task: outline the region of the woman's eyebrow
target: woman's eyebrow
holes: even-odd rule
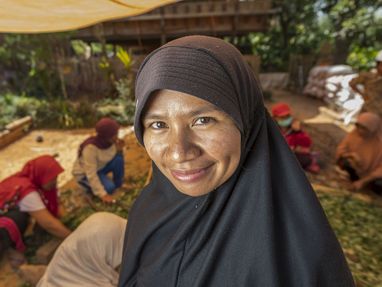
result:
[[[191,109],[190,111],[185,113],[186,116],[188,116],[192,117],[197,116],[201,114],[210,112],[214,112],[219,111],[217,112],[222,112],[220,109],[213,105],[209,105],[211,106],[206,106],[199,108],[195,109]],[[154,112],[148,112],[145,116],[144,114],[143,120],[158,120],[163,119],[168,117],[168,113],[166,112],[162,113],[157,111],[152,111]]]
[[[157,120],[162,119],[166,117],[165,114],[161,114],[154,112],[152,113],[147,113],[143,116],[143,120]]]
[[[195,110],[190,111],[190,113],[188,113],[188,115],[193,116],[199,115],[205,113],[218,111],[220,112],[222,111],[215,106],[213,105],[208,105]]]

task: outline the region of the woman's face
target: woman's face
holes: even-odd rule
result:
[[[42,185],[41,188],[46,191],[50,191],[51,190],[57,186],[57,177],[55,177],[55,178],[45,184]]]
[[[358,123],[356,123],[355,126],[356,126],[356,130],[359,135],[360,136],[364,138],[368,138],[372,136],[372,134],[367,128],[362,125]]]
[[[209,193],[227,181],[234,172],[239,164],[241,151],[241,134],[229,115],[219,110],[213,105],[208,102],[188,94],[170,90],[162,90],[151,96],[142,119],[144,130],[143,138],[145,147],[150,157],[161,171],[180,192],[192,196],[199,196]]]

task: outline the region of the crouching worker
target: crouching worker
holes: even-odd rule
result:
[[[70,286],[75,287],[89,286],[110,287],[117,286],[119,276],[117,269],[120,267],[122,259],[122,250],[127,220],[111,213],[103,212],[98,212],[89,217],[60,245],[48,266],[45,273],[39,282],[37,286],[42,287]]]
[[[302,128],[301,122],[293,117],[290,107],[285,103],[278,103],[273,106],[271,110],[274,119],[278,125],[280,129],[290,148],[291,148],[300,164],[305,170],[316,173],[319,172],[320,168],[316,161],[316,158],[311,150],[312,143],[312,139],[310,137]]]
[[[108,118],[103,118],[95,125],[96,135],[88,138],[79,146],[78,157],[74,165],[72,173],[78,183],[88,191],[97,196],[104,202],[109,203],[113,202],[114,200],[111,194],[122,185],[124,176],[124,160],[122,152],[124,144],[122,140],[118,139],[119,124],[115,120]],[[107,175],[110,173],[112,174],[112,179]]]
[[[382,126],[381,119],[377,114],[366,112],[360,114],[355,125],[355,129],[344,138],[337,148],[336,155],[337,165],[339,169],[347,173],[348,178],[353,182],[353,188],[357,190],[368,187],[378,194],[382,194]]]
[[[15,249],[10,259],[12,267],[17,267],[25,261],[22,253],[26,248],[23,241],[23,234],[27,227],[29,220],[29,216],[35,219],[38,224],[49,233],[60,238],[66,238],[71,232],[68,228],[63,225],[58,218],[57,176],[64,171],[63,169],[53,156],[45,155],[36,158],[27,162],[21,171],[7,178],[0,182],[0,254],[3,254],[6,249]]]

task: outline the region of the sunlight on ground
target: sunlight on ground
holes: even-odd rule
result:
[[[313,117],[305,119],[304,119],[303,123],[314,124],[333,124],[337,126],[343,130],[347,132],[349,132],[353,129],[354,125],[353,123],[350,123],[346,125],[343,120],[340,119],[340,115],[324,106],[319,106],[318,109],[319,113]]]
[[[35,130],[15,142],[0,150],[0,177],[1,180],[14,173],[19,171],[27,161],[41,155],[48,154],[53,155],[58,153],[58,160],[65,170],[59,177],[58,180],[59,187],[61,187],[72,178],[71,170],[74,162],[77,156],[77,150],[82,141],[92,134],[93,129],[81,129],[79,130]],[[119,136],[121,139],[133,131],[131,127],[121,128]],[[37,137],[42,137],[44,141],[40,142],[36,141]]]

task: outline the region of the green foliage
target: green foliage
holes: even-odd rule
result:
[[[126,99],[122,98],[112,99],[108,98],[100,101],[101,102],[96,103],[95,107],[97,111],[97,117],[111,117],[120,123],[125,125],[132,124],[134,119],[135,105],[134,101],[130,99]]]
[[[382,7],[382,0],[320,0],[320,8],[327,16],[332,26],[333,37],[338,38],[346,39],[361,46],[372,45],[376,44],[377,36],[382,31],[381,22],[381,17],[378,15],[377,10]]]
[[[365,70],[369,70],[375,67],[375,58],[378,52],[378,50],[372,47],[360,47],[356,45],[354,45],[351,50],[348,56],[347,60],[347,64],[348,64],[354,68],[359,71]]]
[[[87,45],[84,41],[80,40],[72,40],[71,42],[71,46],[73,50],[77,56],[85,56],[87,52],[88,49],[90,49],[89,45]]]
[[[49,128],[71,128],[88,127],[92,127],[97,120],[96,111],[94,107],[86,102],[74,103],[69,101],[65,101],[61,99],[57,99],[50,102],[44,109],[40,109],[37,113],[35,118],[36,126],[40,127]]]
[[[0,96],[0,108],[1,112],[0,123],[0,130],[3,130],[7,124],[17,119],[29,115],[33,117],[31,118],[36,118],[37,114],[38,114],[47,108],[48,104],[46,101],[28,97],[24,96],[26,95],[18,96],[10,93],[6,93],[5,95]]]
[[[88,127],[93,126],[97,119],[96,109],[91,105],[86,102],[75,103],[58,99],[48,101],[25,96],[26,95],[20,96],[8,93],[7,94],[0,96],[0,109],[2,113],[0,117],[0,130],[4,129],[4,126],[17,119],[28,115],[32,116],[35,127],[42,128],[65,128]]]
[[[286,57],[286,53],[282,48],[282,44],[280,40],[281,34],[279,30],[274,29],[267,33],[253,33],[249,35],[249,39],[252,45],[253,54],[260,56],[261,62],[262,71],[285,70],[287,67],[285,59]]]
[[[361,286],[370,287],[381,286],[382,278],[382,273],[379,271],[382,270],[382,235],[380,231],[382,228],[382,208],[354,199],[334,196],[318,192],[319,199],[334,230],[343,248],[353,275],[358,282],[362,284]]]
[[[32,35],[4,34],[2,42],[0,46],[0,68],[12,74],[13,74],[12,81],[9,85],[8,89],[18,94],[27,94],[31,96],[42,98],[53,98],[61,95],[61,91],[58,70],[58,61],[65,53],[68,34],[40,34]]]
[[[334,63],[344,64],[350,52],[349,48],[353,47],[368,48],[372,47],[376,50],[377,44],[381,42],[382,38],[382,20],[381,13],[377,10],[382,7],[382,0],[321,0],[318,2],[321,10],[325,15],[329,24],[329,37],[333,40],[335,48],[334,59]]]
[[[278,20],[273,22],[271,29],[265,33],[252,33],[249,37],[254,53],[261,57],[262,71],[287,70],[289,54],[318,55],[319,49],[323,42],[331,42],[334,46],[334,60],[344,64],[348,54],[347,50],[350,46],[348,63],[358,69],[366,69],[371,67],[370,54],[374,51],[382,48],[382,15],[377,9],[382,7],[382,0],[273,0],[274,6],[281,9]]]
[[[127,51],[122,48],[121,46],[118,46],[116,47],[117,51],[116,55],[120,61],[124,64],[125,68],[129,70],[131,66],[132,62],[132,60],[130,56]]]
[[[132,84],[130,78],[122,78],[114,82],[115,88],[117,92],[117,97],[113,99],[109,98],[106,98],[96,103],[95,107],[97,111],[97,117],[112,117],[120,123],[125,125],[129,125],[133,124],[135,108],[134,96],[132,92]],[[132,63],[127,61],[128,62],[124,63],[129,65]],[[125,54],[124,57],[129,54]],[[127,58],[124,59],[127,60]]]

